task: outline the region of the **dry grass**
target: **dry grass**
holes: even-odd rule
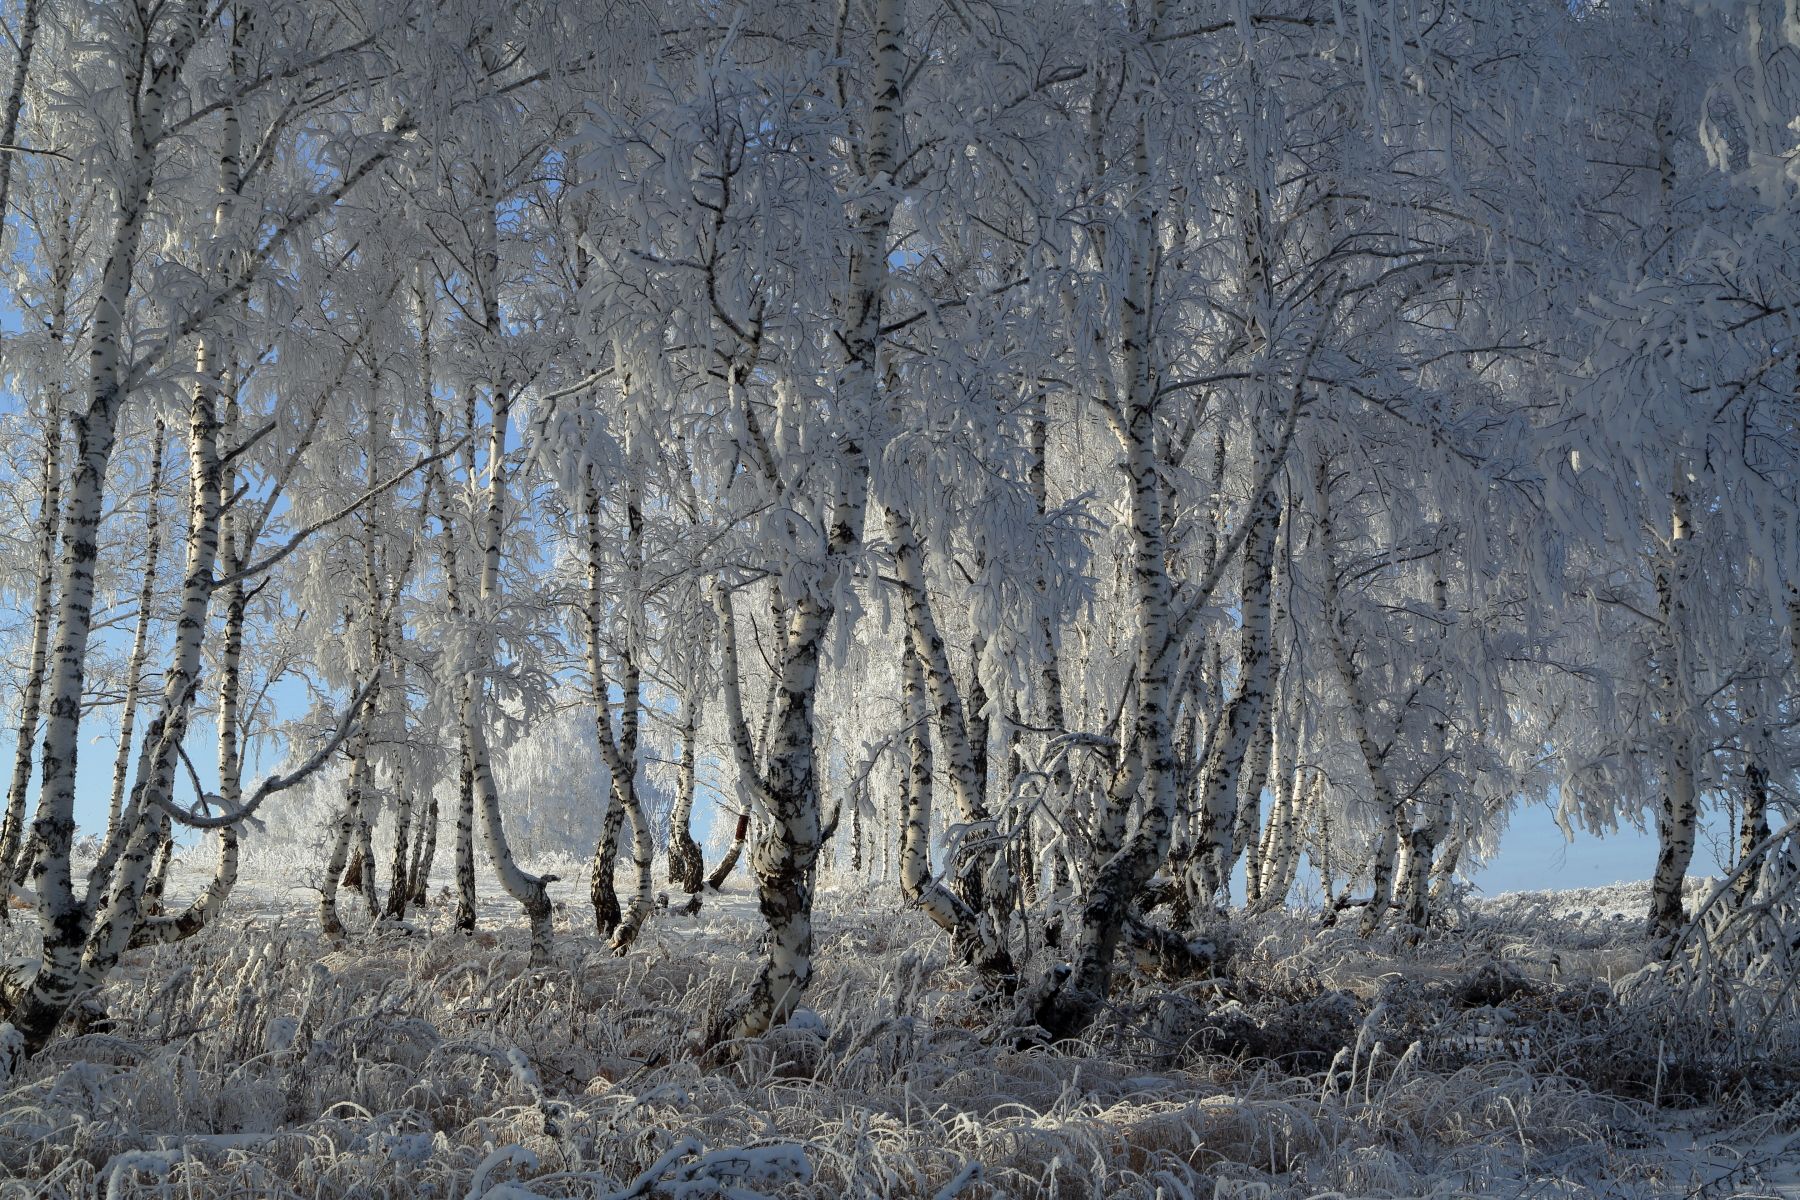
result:
[[[1212,986],[1182,989],[1138,979],[1082,1046],[1020,1052],[1000,1033],[1007,1006],[948,961],[947,946],[916,915],[869,909],[866,895],[827,894],[821,908],[817,1024],[702,1053],[698,1037],[748,978],[758,929],[741,900],[692,918],[662,916],[622,961],[581,930],[564,928],[553,968],[529,970],[516,924],[478,940],[443,932],[441,911],[415,926],[361,933],[341,948],[322,946],[306,913],[266,910],[233,916],[192,943],[137,953],[97,1000],[105,1018],[51,1046],[0,1095],[0,1197],[601,1197],[840,1197],[1533,1196],[1733,1194],[1766,1174],[1748,1148],[1721,1167],[1714,1121],[1752,1119],[1764,1139],[1791,1130],[1800,1114],[1750,1092],[1686,1097],[1715,1107],[1673,1116],[1641,1093],[1643,1020],[1601,980],[1560,967],[1563,950],[1608,951],[1584,924],[1533,938],[1503,914],[1410,946],[1396,936],[1369,942],[1278,913],[1235,927],[1232,971]],[[1665,1146],[1675,1128],[1694,1141],[1680,1154]]]

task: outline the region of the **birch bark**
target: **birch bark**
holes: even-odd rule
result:
[[[535,966],[549,963],[553,937],[553,912],[546,888],[555,876],[536,876],[519,867],[506,838],[497,786],[493,777],[480,702],[480,683],[472,676],[466,685],[463,718],[470,781],[479,812],[484,843],[503,889],[522,906],[530,927],[530,962]],[[484,612],[496,611],[502,588],[499,577],[507,483],[506,440],[512,394],[502,387],[493,397],[489,445],[487,505],[480,545],[482,553],[479,594]]]
[[[1664,949],[1673,945],[1686,920],[1682,892],[1687,869],[1694,851],[1698,817],[1694,738],[1688,714],[1688,684],[1687,641],[1691,628],[1688,611],[1692,570],[1692,517],[1685,463],[1676,458],[1670,492],[1670,538],[1657,566],[1656,582],[1660,619],[1658,700],[1664,751],[1663,790],[1657,813],[1659,852],[1652,880],[1649,931],[1654,942]]]
[[[56,544],[61,493],[62,419],[59,406],[53,403],[45,421],[45,449],[42,474],[43,488],[34,534],[37,546],[37,576],[33,598],[30,660],[23,686],[13,768],[0,835],[0,878],[9,894],[12,878],[30,867],[24,862],[15,867],[23,834],[26,797],[41,712],[42,697],[48,670],[49,638],[56,579]],[[10,907],[0,898],[0,921],[10,921]]]
[[[87,914],[74,892],[69,857],[74,831],[74,792],[87,647],[92,627],[98,530],[103,515],[104,485],[115,444],[117,419],[125,398],[121,337],[125,310],[167,106],[183,63],[198,37],[198,7],[190,2],[181,11],[161,56],[151,67],[147,44],[142,56],[122,55],[127,93],[135,99],[127,128],[130,155],[117,187],[112,236],[104,256],[89,326],[90,360],[87,409],[76,419],[76,458],[63,525],[64,552],[60,572],[53,670],[42,753],[43,776],[31,834],[39,850],[30,872],[37,897],[42,950],[40,964],[29,981],[5,998],[8,1019],[22,1034],[28,1054],[43,1046],[80,988],[79,968],[87,931]]]
[[[1136,703],[1127,744],[1121,747],[1105,800],[1107,811],[1119,817],[1141,798],[1137,824],[1124,844],[1099,866],[1083,900],[1072,963],[1064,980],[1054,971],[1030,996],[1035,1024],[1057,1039],[1085,1030],[1109,992],[1113,959],[1133,902],[1168,852],[1177,801],[1171,706],[1172,590],[1166,567],[1162,493],[1156,454],[1155,370],[1150,342],[1156,245],[1148,145],[1148,95],[1140,95],[1133,155],[1125,297],[1120,309],[1120,374],[1124,383],[1121,403],[1108,409],[1129,487],[1133,570]],[[1161,5],[1153,1],[1145,31],[1147,43],[1155,41]]]

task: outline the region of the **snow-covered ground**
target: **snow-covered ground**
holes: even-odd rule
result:
[[[704,1034],[752,973],[760,924],[742,878],[694,917],[659,912],[630,956],[614,959],[591,933],[583,878],[563,880],[555,966],[527,968],[522,924],[504,895],[484,895],[481,934],[448,935],[443,904],[411,923],[323,945],[302,872],[262,866],[241,885],[226,920],[191,943],[135,953],[74,1030],[7,1083],[0,1104],[0,1197],[735,1197],[834,1197],[1671,1196],[1800,1196],[1800,1107],[1784,1062],[1723,1076],[1683,1057],[1677,1026],[1644,1021],[1609,985],[1640,967],[1642,886],[1495,897],[1415,948],[1390,935],[1368,942],[1303,915],[1273,914],[1236,924],[1226,978],[1164,981],[1140,973],[1083,1047],[1018,1050],[1004,1032],[1009,1005],[950,959],[944,936],[887,895],[892,886],[827,880],[819,908],[818,973],[805,1021],[761,1039],[706,1048]],[[19,954],[27,934],[17,923],[0,936],[5,954]]]

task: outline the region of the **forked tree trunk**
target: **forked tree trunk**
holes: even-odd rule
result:
[[[941,928],[957,937],[975,918],[966,903],[933,880],[930,861],[932,762],[928,709],[924,673],[917,651],[909,640],[903,651],[903,703],[907,718],[907,761],[901,773],[902,827],[899,870],[902,893],[908,901],[919,907]]]
[[[1283,895],[1265,903],[1264,893],[1274,882],[1274,865],[1283,836],[1283,830],[1294,802],[1293,727],[1292,672],[1285,664],[1278,673],[1278,682],[1270,715],[1268,785],[1273,800],[1257,841],[1248,847],[1246,861],[1247,905],[1257,911],[1280,906],[1286,900]],[[1278,626],[1286,619],[1284,612],[1277,617]]]
[[[1310,787],[1303,796],[1299,772],[1291,771],[1286,773],[1284,781],[1285,800],[1282,806],[1281,820],[1268,872],[1263,883],[1261,900],[1264,908],[1271,909],[1283,906],[1294,884],[1300,856],[1300,831],[1304,826],[1304,816],[1318,808],[1323,798],[1323,775],[1315,772]]]
[[[1035,1022],[1055,1038],[1073,1036],[1086,1028],[1109,993],[1113,960],[1130,909],[1168,852],[1177,801],[1171,706],[1172,590],[1166,567],[1150,349],[1154,220],[1147,195],[1132,197],[1133,219],[1126,300],[1120,307],[1124,404],[1111,415],[1129,485],[1136,642],[1136,700],[1129,738],[1121,748],[1105,801],[1110,813],[1123,813],[1141,796],[1140,816],[1131,836],[1096,872],[1083,899],[1072,966],[1065,981],[1051,976],[1033,992]],[[1136,179],[1148,179],[1148,98],[1141,100],[1132,164]],[[1154,37],[1158,5],[1153,4],[1148,33]]]
[[[81,987],[80,964],[87,943],[88,915],[74,893],[69,857],[74,831],[75,780],[87,648],[92,626],[98,534],[104,506],[104,487],[116,438],[116,425],[125,394],[121,339],[125,307],[169,96],[197,33],[198,20],[177,20],[177,31],[147,81],[127,58],[126,89],[133,98],[129,156],[117,188],[113,236],[102,263],[89,330],[91,368],[86,409],[76,421],[76,460],[63,527],[65,550],[61,568],[52,678],[43,747],[43,776],[32,834],[38,850],[31,872],[38,903],[42,948],[39,966],[23,986],[5,989],[5,1015],[23,1036],[27,1054],[42,1048]]]
[[[651,910],[653,843],[637,790],[638,745],[641,708],[641,675],[633,643],[637,635],[626,620],[622,635],[619,729],[615,736],[604,666],[604,562],[600,533],[601,493],[591,465],[584,470],[584,518],[588,556],[588,593],[586,599],[586,646],[597,741],[610,773],[610,801],[592,866],[591,896],[598,930],[603,937],[610,936],[613,953],[622,955],[628,950]],[[631,575],[631,601],[641,604],[643,518],[634,481],[627,484],[627,562]],[[631,828],[635,886],[632,901],[621,913],[613,878],[619,828],[628,821]]]
[[[1246,864],[1246,904],[1254,904],[1260,897],[1260,879],[1255,879],[1255,852],[1262,838],[1261,795],[1268,781],[1273,750],[1271,730],[1275,723],[1273,714],[1266,710],[1253,742],[1242,780],[1233,831],[1231,863],[1234,868],[1236,859],[1241,856]],[[1229,885],[1229,869],[1226,880],[1221,884],[1221,892]]]
[[[1361,676],[1344,641],[1340,586],[1332,550],[1335,537],[1330,505],[1330,460],[1321,454],[1316,469],[1315,489],[1318,502],[1317,533],[1321,565],[1325,639],[1347,700],[1347,713],[1370,781],[1379,831],[1371,862],[1371,895],[1360,916],[1359,931],[1366,937],[1376,930],[1391,901],[1395,870],[1400,806],[1389,781],[1384,754],[1369,730],[1367,704],[1361,688]]]
[[[796,604],[789,642],[777,684],[781,696],[767,763],[759,788],[770,816],[770,827],[752,850],[751,863],[757,879],[759,908],[770,929],[769,954],[747,994],[739,998],[727,1012],[726,1025],[735,1036],[756,1036],[787,1020],[809,985],[812,973],[814,868],[820,843],[820,814],[813,758],[812,698],[816,694],[820,656],[833,610],[810,596]]]
[[[173,853],[173,840],[167,827],[152,882],[147,890],[145,912],[129,942],[132,948],[183,941],[204,929],[224,908],[237,879],[239,864],[239,835],[234,824],[218,829],[219,847],[214,873],[205,888],[181,912],[166,916],[161,910]],[[225,588],[225,618],[219,666],[217,765],[221,799],[227,813],[237,812],[242,802],[242,760],[239,743],[242,646],[248,605],[242,581],[234,578]],[[226,513],[221,517],[224,549],[221,562],[227,578],[234,577],[244,562],[235,519]],[[221,484],[221,498],[235,493],[235,474],[225,471]],[[228,399],[229,429],[236,429],[236,399]],[[159,423],[156,451],[161,454],[161,440]]]
[[[1274,569],[1281,512],[1279,488],[1269,487],[1256,497],[1247,518],[1251,523],[1244,547],[1241,586],[1238,685],[1214,739],[1204,775],[1198,836],[1187,881],[1188,901],[1197,916],[1227,897],[1230,872],[1241,844],[1233,839],[1238,827],[1243,768],[1263,725],[1273,682],[1273,613]],[[1241,234],[1245,253],[1244,300],[1250,315],[1249,334],[1253,377],[1249,420],[1256,478],[1261,479],[1272,467],[1276,448],[1263,425],[1272,412],[1269,356],[1274,310],[1264,210],[1268,199],[1260,187],[1252,187],[1244,209]]]
[[[425,814],[420,835],[415,841],[415,852],[408,876],[411,902],[422,909],[428,902],[429,878],[435,858],[440,811],[434,782],[427,794]]]
[[[1437,848],[1449,829],[1452,799],[1449,787],[1449,715],[1451,703],[1448,662],[1444,649],[1448,637],[1447,584],[1440,570],[1433,584],[1434,607],[1438,621],[1439,660],[1433,667],[1433,684],[1427,691],[1432,727],[1430,743],[1431,762],[1438,774],[1408,835],[1407,868],[1400,892],[1405,918],[1415,928],[1424,928],[1430,915],[1430,876]]]
[[[985,802],[985,769],[977,760],[965,710],[929,600],[921,545],[908,517],[889,505],[885,521],[894,578],[900,586],[910,653],[907,664],[909,690],[915,674],[929,695],[939,741],[944,753],[960,819],[966,825],[969,837],[992,842],[992,821]],[[941,913],[957,920],[956,939],[963,953],[991,970],[1011,971],[1005,949],[979,917],[984,907],[982,886],[993,852],[961,850],[952,872],[962,904],[933,911],[934,920]],[[916,697],[922,714],[925,697]],[[929,812],[929,791],[925,801]]]

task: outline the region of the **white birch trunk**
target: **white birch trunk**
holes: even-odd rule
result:
[[[540,877],[520,869],[506,839],[497,788],[492,773],[479,700],[479,684],[472,678],[467,686],[463,720],[473,792],[488,853],[503,889],[522,906],[530,926],[530,959],[533,965],[546,965],[549,961],[553,936],[552,909],[546,886],[555,877]],[[500,592],[499,571],[506,491],[505,442],[511,402],[510,393],[502,390],[494,395],[488,467],[489,475],[487,510],[480,544],[483,554],[479,592],[484,611],[493,611]]]
[[[334,835],[320,884],[319,912],[322,936],[331,940],[342,939],[347,933],[337,906],[337,897],[361,817],[361,800],[367,761],[365,746],[367,720],[361,722],[350,748],[352,766],[345,798],[334,825]]]
[[[1370,732],[1367,716],[1369,710],[1361,688],[1361,677],[1344,640],[1339,582],[1333,558],[1334,528],[1331,517],[1329,460],[1321,457],[1317,467],[1318,527],[1326,640],[1347,701],[1347,712],[1370,781],[1379,831],[1371,862],[1371,895],[1360,916],[1359,931],[1366,937],[1374,932],[1389,906],[1394,881],[1400,807],[1389,781],[1383,754]]]
[[[143,914],[142,904],[157,854],[169,836],[168,806],[173,796],[177,756],[200,684],[203,651],[219,551],[222,510],[222,468],[219,447],[219,410],[224,355],[204,340],[197,349],[189,434],[190,513],[181,602],[178,611],[173,659],[164,674],[165,689],[156,720],[157,744],[140,758],[140,775],[132,802],[121,822],[129,832],[115,865],[108,870],[106,852],[90,876],[88,902],[91,906],[104,891],[104,904],[98,910],[82,956],[80,973],[87,987],[96,986],[109,973],[138,930]]]
[[[967,839],[992,838],[992,822],[985,803],[985,780],[978,766],[961,697],[929,601],[923,563],[923,551],[909,519],[890,505],[885,514],[894,578],[900,586],[911,655],[906,670],[917,671],[930,696],[937,733],[944,753],[960,819],[967,827]],[[993,852],[964,850],[953,872],[962,904],[946,911],[964,923],[956,932],[965,954],[977,956],[985,966],[1002,971],[1011,970],[1002,946],[979,922],[983,904],[982,881]]]
[[[37,576],[33,599],[30,660],[24,682],[12,775],[8,789],[4,821],[0,833],[0,892],[10,895],[10,883],[28,864],[14,866],[23,836],[26,798],[41,712],[41,702],[48,670],[49,638],[56,577],[56,545],[61,494],[62,418],[59,407],[53,403],[45,420],[45,448],[40,507],[35,530],[37,549]],[[0,893],[0,920],[10,921],[10,907]]]
[[[1694,737],[1687,710],[1688,671],[1686,642],[1691,627],[1687,612],[1692,570],[1692,522],[1685,465],[1677,459],[1670,494],[1670,538],[1667,552],[1658,566],[1656,581],[1661,619],[1659,700],[1665,751],[1663,792],[1657,815],[1659,851],[1652,882],[1649,930],[1653,941],[1665,948],[1672,945],[1686,921],[1682,892],[1687,869],[1694,853],[1698,816]]]
[[[1252,523],[1245,541],[1240,594],[1239,682],[1208,757],[1200,809],[1199,833],[1188,878],[1188,900],[1197,915],[1228,897],[1230,871],[1240,845],[1235,840],[1243,765],[1267,711],[1273,676],[1273,574],[1281,511],[1279,489],[1271,485],[1256,496],[1247,519]],[[1260,186],[1249,188],[1242,231],[1245,254],[1244,298],[1249,320],[1247,335],[1252,355],[1252,398],[1249,420],[1254,449],[1254,478],[1260,479],[1271,469],[1277,450],[1262,424],[1272,415],[1269,346],[1274,313],[1263,210],[1267,201]]]
[[[423,908],[429,901],[429,881],[435,858],[439,825],[441,817],[436,791],[434,787],[427,795],[422,837],[415,843],[418,848],[409,876],[412,890],[411,897],[413,905]]]
[[[7,148],[0,152],[0,220],[10,213],[10,193],[13,164],[16,154],[18,127],[33,57],[42,0],[25,0],[17,33],[13,38],[17,51],[15,67],[5,106],[4,117],[0,125],[0,146]]]
[[[403,919],[413,891],[412,879],[409,868],[412,855],[414,800],[409,782],[402,776],[397,776],[395,790],[394,844],[390,872],[390,885],[383,911],[384,916],[397,920]],[[401,695],[406,694],[403,682],[400,688]]]
[[[1121,407],[1110,414],[1123,451],[1123,467],[1129,482],[1136,641],[1136,706],[1129,740],[1122,746],[1105,802],[1110,813],[1123,814],[1141,796],[1140,816],[1128,841],[1097,870],[1084,898],[1071,968],[1065,980],[1055,971],[1032,992],[1032,1018],[1054,1038],[1071,1036],[1086,1028],[1109,993],[1113,959],[1133,902],[1167,854],[1177,801],[1171,706],[1171,584],[1167,574],[1161,500],[1162,492],[1155,452],[1154,380],[1150,339],[1153,306],[1154,218],[1148,194],[1148,95],[1141,95],[1133,157],[1132,227],[1127,268],[1127,294],[1121,308],[1121,367],[1126,390]],[[1160,3],[1152,3],[1147,35],[1154,39]]]
[[[770,816],[769,830],[752,848],[751,863],[757,877],[759,908],[770,929],[769,954],[750,989],[726,1010],[721,1027],[737,1036],[756,1036],[789,1018],[812,976],[814,874],[820,843],[820,809],[816,775],[813,710],[822,651],[836,609],[827,594],[802,594],[787,619],[776,682],[779,697],[763,773],[754,780]],[[838,382],[837,407],[845,434],[834,449],[842,474],[825,538],[827,576],[860,541],[866,511],[868,482],[866,451],[856,430],[877,417],[881,373],[880,338],[901,121],[905,26],[902,0],[874,0],[872,96],[863,142],[868,189],[858,214],[859,236],[851,261],[849,284],[840,308],[846,362]]]
[[[1260,900],[1261,883],[1256,852],[1262,839],[1261,794],[1268,782],[1273,754],[1273,728],[1275,721],[1273,712],[1266,710],[1252,745],[1246,771],[1242,780],[1233,831],[1232,866],[1240,855],[1245,861],[1246,905],[1253,905]],[[1229,869],[1227,879],[1220,889],[1228,885]]]
[[[155,426],[152,451],[153,455],[146,520],[145,566],[138,597],[138,608],[132,646],[128,659],[118,745],[115,757],[109,801],[106,840],[110,842],[117,837],[129,772],[130,758],[148,648],[148,638],[161,544],[160,496],[165,433],[162,421],[158,420]]]
[[[697,788],[698,740],[701,711],[699,697],[694,689],[689,688],[683,699],[683,717],[681,741],[681,757],[675,800],[671,814],[669,841],[669,880],[690,895],[699,893],[704,885],[704,868],[701,848],[691,833],[691,819]]]
[[[224,626],[219,668],[217,765],[221,799],[233,813],[241,803],[241,758],[238,745],[240,676],[246,600],[242,579],[235,578],[241,559],[225,507],[234,490],[235,472],[227,472],[220,454],[220,435],[238,432],[235,370],[230,350],[205,337],[197,345],[195,363],[196,386],[190,423],[191,509],[182,605],[177,627],[177,664],[168,679],[185,681],[175,708],[167,693],[158,719],[168,743],[148,761],[154,772],[143,788],[139,820],[151,822],[161,838],[146,905],[131,908],[130,859],[126,859],[127,886],[113,886],[107,909],[89,945],[83,968],[97,985],[126,946],[178,941],[196,934],[222,910],[235,883],[238,869],[238,834],[232,825],[219,829],[219,856],[209,885],[180,913],[167,917],[158,912],[174,849],[166,806],[174,794],[175,751],[184,737],[200,684],[201,658],[215,586],[214,574],[221,561],[232,580],[225,588]],[[235,104],[222,109],[217,203],[212,220],[215,234],[224,228],[241,184],[241,128]],[[229,56],[233,79],[242,78],[242,24],[234,25]],[[151,581],[147,570],[142,602],[147,603]],[[154,453],[161,455],[160,426]]]
[[[466,719],[457,722],[458,753],[457,800],[452,857],[452,868],[456,899],[454,928],[471,933],[476,927],[476,888],[474,858],[474,769]],[[434,464],[432,477],[438,494],[445,597],[452,621],[460,624],[465,615],[462,602],[457,532],[450,499],[448,482],[442,469]],[[473,394],[465,402],[463,429],[465,471],[472,482],[474,477]],[[470,702],[471,680],[465,675],[458,682],[458,714],[466,713]],[[439,419],[433,418],[433,439],[441,443]]]
[[[902,894],[941,928],[957,937],[975,917],[965,904],[932,878],[930,854],[932,787],[932,760],[925,674],[915,647],[909,641],[903,652],[903,705],[907,718],[907,761],[901,773],[902,826],[899,869]]]
[[[1431,686],[1426,689],[1426,703],[1431,714],[1432,730],[1430,741],[1431,763],[1438,772],[1408,834],[1406,871],[1399,893],[1406,920],[1416,928],[1424,928],[1430,916],[1430,876],[1436,852],[1449,827],[1452,801],[1448,783],[1449,711],[1451,700],[1448,676],[1449,667],[1443,647],[1448,638],[1447,584],[1440,569],[1433,583],[1433,604],[1439,620],[1439,653]]]

